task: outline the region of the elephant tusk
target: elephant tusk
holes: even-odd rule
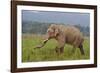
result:
[[[49,39],[45,39],[47,40],[44,40],[42,45],[38,45],[35,47],[34,48],[34,49],[38,48],[42,48],[46,43]]]

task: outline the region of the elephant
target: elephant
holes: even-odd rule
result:
[[[82,34],[78,28],[74,26],[71,25],[67,26],[59,24],[51,24],[48,29],[46,34],[47,36],[48,37],[44,40],[42,45],[35,46],[37,47],[35,48],[40,48],[44,46],[48,40],[53,39],[57,40],[58,44],[55,49],[56,52],[61,54],[62,53],[64,52],[64,48],[65,44],[69,44],[73,46],[74,50],[76,49],[74,48],[79,48],[82,55],[86,54],[84,52],[83,44],[84,40],[84,39]]]

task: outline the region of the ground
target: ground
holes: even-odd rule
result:
[[[57,45],[57,44],[56,40],[52,39],[47,42],[45,46],[39,49],[37,48],[38,49],[34,49],[35,46],[41,44],[43,42],[44,36],[45,35],[39,35],[27,34],[23,34],[22,37],[22,62],[31,62],[46,61],[51,61],[66,60],[80,60],[89,59],[90,57],[90,44],[89,46],[90,42],[89,37],[85,37],[84,36],[85,40],[83,44],[85,52],[85,55],[81,55],[79,48],[76,48],[76,50],[73,54],[72,49],[73,49],[72,45],[70,45],[66,44],[64,48],[64,53],[60,55],[59,55],[55,52],[55,48]]]

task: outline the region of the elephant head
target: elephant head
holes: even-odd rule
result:
[[[61,33],[60,32],[58,25],[57,27],[57,24],[50,24],[52,25],[48,28],[47,32],[48,38],[54,38]]]

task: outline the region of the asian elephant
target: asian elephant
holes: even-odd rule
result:
[[[39,45],[35,48],[39,48],[43,47],[48,40],[52,39],[52,38],[57,40],[58,44],[58,45],[55,49],[56,52],[59,53],[63,53],[64,52],[64,48],[65,44],[69,44],[73,46],[74,50],[75,48],[79,48],[82,55],[86,54],[84,52],[83,45],[84,39],[82,35],[82,34],[79,29],[73,26],[68,26],[56,24],[51,24],[48,29],[47,31],[47,35],[48,37],[44,40],[42,45]]]

